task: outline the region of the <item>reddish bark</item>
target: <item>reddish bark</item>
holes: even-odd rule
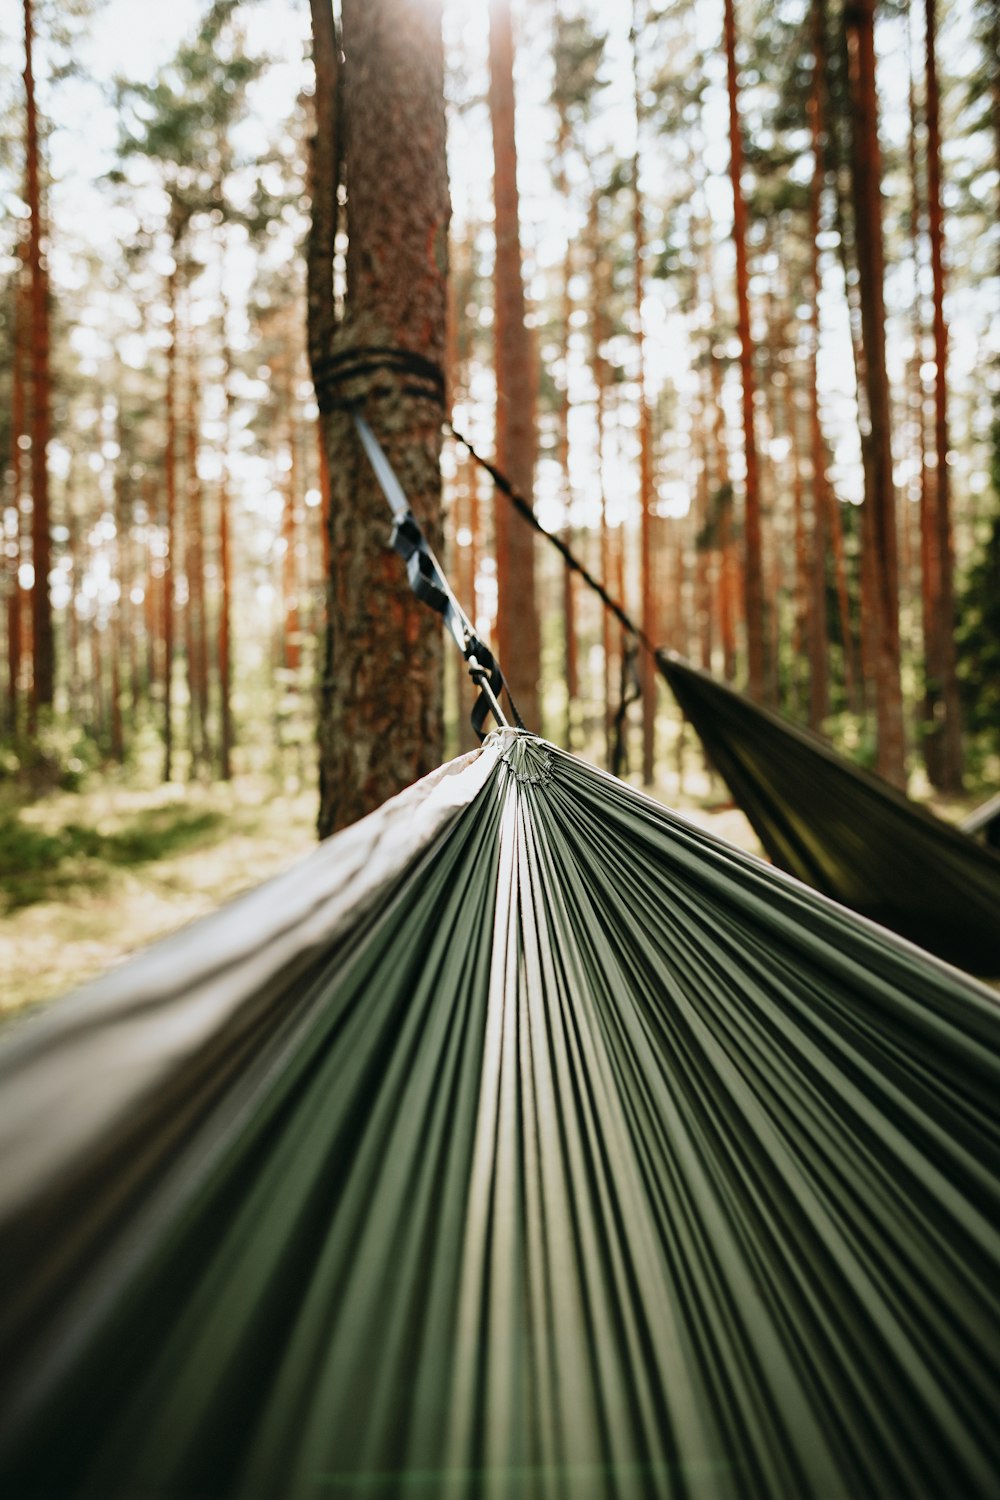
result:
[[[881,194],[881,157],[878,134],[874,38],[874,0],[853,0],[844,10],[851,109],[851,177],[864,360],[865,409],[862,413],[862,445],[865,456],[865,490],[867,567],[863,572],[871,587],[862,591],[872,629],[878,742],[876,767],[885,778],[901,787],[905,782],[905,752],[901,687],[898,606],[898,551],[894,484],[892,474],[890,405],[885,350],[884,271]]]
[[[490,0],[490,62],[489,102],[493,141],[496,257],[495,268],[495,351],[497,398],[496,437],[497,464],[527,500],[532,497],[535,455],[534,403],[536,380],[531,341],[525,320],[516,164],[512,29],[509,0]],[[540,729],[540,632],[536,592],[534,532],[498,493],[494,513],[495,545],[499,590],[497,636],[499,658],[523,719],[530,729]]]
[[[445,359],[448,206],[440,6],[431,0],[342,0],[343,48],[347,59],[342,83],[317,73],[317,95],[342,88],[348,243],[344,319],[334,325],[330,265],[317,265],[311,279],[309,348],[320,396],[331,483],[331,562],[320,730],[320,835],[352,822],[439,764],[442,755],[442,646],[439,622],[412,594],[399,558],[386,546],[388,507],[347,414],[326,403],[319,359],[363,346],[411,350],[440,367]],[[369,418],[433,547],[440,546],[440,406],[431,393],[418,395],[391,373],[377,370],[354,377],[347,394],[366,402]],[[315,59],[337,55],[331,7],[313,5]],[[332,182],[326,177],[313,208],[332,217]],[[336,121],[335,101],[324,97],[316,120]],[[325,159],[337,159],[332,144]]]

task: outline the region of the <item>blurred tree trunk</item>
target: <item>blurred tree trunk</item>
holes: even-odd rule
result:
[[[642,104],[638,62],[639,35],[638,0],[633,0],[631,35],[636,142],[633,167],[634,312],[637,365],[639,462],[641,626],[647,638],[656,642],[655,543],[653,518],[652,434],[646,388],[643,308],[645,251],[644,208],[640,185],[640,137],[642,118]],[[655,741],[658,674],[649,652],[643,651],[639,665],[642,694],[642,776],[646,785],[652,785],[655,773]]]
[[[289,366],[285,397],[285,409],[288,414],[287,442],[289,462],[285,477],[282,519],[282,536],[284,543],[282,562],[283,641],[283,667],[290,673],[297,674],[301,665],[297,543],[298,539],[297,513],[299,484],[296,457],[296,436],[293,409],[291,370]]]
[[[587,259],[589,278],[590,370],[596,394],[595,415],[595,460],[600,492],[600,577],[610,591],[613,586],[613,547],[608,512],[605,453],[607,407],[608,369],[603,353],[607,321],[606,302],[609,267],[600,234],[600,193],[595,187],[590,193],[586,234]],[[611,768],[614,752],[614,634],[612,616],[608,610],[602,608],[603,714],[606,765]],[[624,605],[623,594],[617,596]]]
[[[746,208],[742,187],[743,151],[739,107],[734,0],[725,0],[725,44],[727,64],[730,140],[730,172],[734,202],[733,235],[736,258],[736,282],[745,456],[744,564],[744,586],[747,638],[749,695],[758,699],[763,698],[767,678],[766,661],[760,497],[757,448],[755,434],[755,406],[754,355],[749,312],[749,282],[746,249]]]
[[[79,528],[75,512],[73,464],[71,464],[67,480],[64,500],[67,531],[67,555],[70,561],[71,596],[68,608],[67,643],[68,660],[67,667],[67,686],[71,703],[78,704],[82,701],[83,691],[80,663],[80,623],[76,605],[82,571]]]
[[[935,358],[935,445],[936,453],[934,522],[936,541],[934,556],[936,564],[936,618],[925,623],[925,635],[929,628],[936,636],[940,676],[934,688],[933,732],[941,741],[939,789],[953,794],[962,789],[962,745],[955,637],[954,563],[948,466],[947,361],[948,332],[944,312],[943,227],[942,223],[940,110],[936,55],[936,0],[925,0],[926,85],[928,188],[928,209],[933,285],[933,323]]]
[[[714,548],[711,510],[710,451],[706,409],[707,399],[704,364],[699,374],[698,391],[692,407],[692,448],[697,457],[697,476],[695,494],[696,529],[695,534],[695,598],[696,634],[698,645],[697,659],[700,667],[709,673],[712,669],[713,617],[713,594],[711,564]]]
[[[166,361],[164,476],[165,510],[165,551],[163,566],[163,779],[170,782],[173,772],[173,674],[174,652],[174,572],[177,518],[177,333],[180,232],[177,213],[172,212],[172,266],[167,278],[168,337]]]
[[[110,748],[112,758],[121,765],[125,756],[125,739],[122,700],[123,691],[122,670],[125,632],[127,628],[128,594],[126,549],[127,527],[125,520],[125,470],[126,460],[121,443],[121,427],[117,416],[108,436],[117,443],[118,453],[112,478],[115,536],[111,554],[111,575],[119,584],[118,599],[111,604],[109,625],[110,687]]]
[[[881,158],[878,137],[874,39],[874,0],[850,0],[844,10],[851,109],[850,122],[851,187],[857,254],[864,363],[864,408],[861,417],[862,448],[868,460],[864,468],[869,590],[862,590],[872,623],[873,668],[876,685],[877,769],[889,781],[901,787],[905,782],[905,751],[900,673],[900,646],[898,608],[898,551],[891,446],[890,404],[885,351],[884,266],[881,195]]]
[[[49,585],[51,563],[50,516],[47,459],[50,414],[48,285],[42,254],[43,228],[41,218],[38,127],[34,84],[33,55],[34,33],[32,0],[23,0],[24,29],[26,125],[25,145],[29,234],[28,258],[31,302],[31,465],[33,586],[31,590],[33,671],[30,710],[32,724],[36,723],[38,710],[53,705],[55,665],[52,609]]]
[[[187,326],[187,410],[185,416],[186,444],[186,498],[184,567],[187,584],[187,597],[184,609],[188,647],[189,706],[193,768],[194,762],[204,766],[208,761],[208,657],[204,552],[205,548],[203,490],[198,466],[200,445],[200,388],[193,330],[189,319]]]
[[[476,586],[479,536],[478,467],[466,450],[456,444],[456,469],[452,534],[454,539],[453,583],[458,597],[475,627],[477,613]],[[473,282],[473,236],[452,242],[448,294],[447,356],[448,404],[451,410],[468,399],[470,345],[469,324],[464,320]],[[462,753],[474,748],[477,742],[470,720],[470,712],[475,699],[475,689],[469,678],[467,664],[457,652],[451,652],[451,659],[454,676],[454,695],[457,717],[455,740],[457,752]]]
[[[566,164],[570,130],[564,100],[560,95],[557,103],[558,123],[556,147],[557,159],[556,186],[567,235],[563,257],[560,293],[560,358],[563,382],[558,405],[558,458],[562,479],[562,496],[566,519],[562,539],[572,548],[574,539],[570,516],[572,497],[570,474],[570,413],[569,370],[572,306],[571,283],[573,267],[573,241],[569,231],[571,219],[571,202]],[[576,611],[576,575],[570,568],[561,567],[564,623],[564,669],[566,692],[566,713],[564,731],[564,747],[571,751],[575,745],[574,706],[579,695],[578,649]]]
[[[24,484],[22,439],[26,430],[25,369],[27,357],[27,331],[30,313],[29,290],[22,270],[27,257],[27,246],[21,243],[14,289],[14,321],[12,345],[10,463],[12,479],[11,497],[14,514],[14,533],[5,536],[5,556],[8,579],[7,607],[8,685],[8,720],[11,736],[16,742],[21,730],[21,683],[24,645],[20,571],[21,560],[22,496]]]
[[[313,149],[313,227],[309,253],[309,346],[330,468],[331,569],[320,730],[320,835],[327,834],[357,819],[436,766],[442,755],[442,642],[438,619],[412,595],[400,559],[388,549],[389,509],[347,414],[323,379],[323,357],[361,347],[404,349],[441,368],[445,358],[448,200],[440,6],[432,0],[343,0],[343,81],[329,0],[311,0],[316,86],[317,131]],[[391,371],[367,369],[335,393],[365,402],[367,415],[429,540],[440,546],[440,403],[429,387],[426,395]],[[336,324],[332,288],[332,249],[336,230],[338,166],[337,93],[342,87],[348,242],[344,320]]]
[[[489,42],[490,69],[489,102],[493,140],[496,259],[495,265],[496,463],[528,501],[532,499],[536,442],[534,411],[536,380],[531,339],[525,320],[516,164],[512,29],[509,0],[491,0]],[[514,512],[506,498],[498,493],[495,502],[495,546],[499,591],[497,629],[498,658],[527,728],[540,730],[540,626],[537,601],[534,533],[528,523]]]
[[[813,160],[809,202],[810,242],[809,283],[810,331],[808,381],[812,505],[808,588],[809,656],[809,686],[808,725],[817,732],[830,711],[827,609],[826,602],[828,489],[818,387],[818,360],[820,340],[820,289],[819,240],[825,170],[823,147],[822,84],[825,51],[821,8],[817,0],[812,5],[813,70],[807,109],[810,127]],[[845,686],[849,701],[853,696],[853,663],[850,645],[850,615],[841,624],[846,631],[844,656]]]
[[[922,755],[931,785],[941,785],[941,735],[930,732],[935,720],[934,704],[940,676],[936,593],[938,570],[936,558],[937,534],[934,513],[935,495],[931,485],[927,459],[927,437],[922,367],[925,337],[924,302],[920,279],[921,222],[923,209],[917,145],[919,121],[910,23],[911,11],[907,10],[908,112],[907,158],[910,181],[911,251],[913,260],[913,305],[911,311],[913,354],[908,370],[908,416],[914,432],[912,455],[918,474],[919,566],[924,684],[918,707],[918,731]],[[912,506],[906,503],[904,515]]]
[[[793,687],[796,712],[809,718],[812,689],[808,683],[806,694],[802,692],[801,664],[805,662],[810,678],[812,663],[816,654],[813,641],[814,616],[810,572],[810,541],[806,511],[805,488],[800,460],[800,412],[792,359],[785,363],[786,380],[782,390],[783,424],[789,444],[787,463],[790,471],[792,502],[792,529],[794,541],[793,630],[793,646],[790,680]]]
[[[723,655],[723,674],[727,682],[735,681],[737,668],[736,623],[739,612],[738,588],[739,572],[732,532],[733,490],[729,466],[725,414],[722,399],[722,360],[710,349],[709,362],[713,416],[712,429],[715,463],[716,495],[715,503],[718,515],[719,565],[717,583],[719,602],[720,633]],[[717,315],[712,321],[717,325]]]
[[[145,671],[145,692],[150,705],[155,701],[158,676],[157,669],[158,648],[162,638],[160,602],[159,598],[161,582],[154,569],[152,546],[153,531],[152,526],[148,530],[143,550],[144,620],[146,656]],[[156,494],[157,490],[155,474],[147,470],[142,487],[142,494],[149,522],[157,522]]]
[[[228,301],[223,291],[220,311],[222,344],[223,430],[218,504],[219,518],[219,571],[220,583],[217,652],[220,704],[219,737],[219,769],[222,780],[229,780],[232,774],[232,754],[234,739],[232,708],[231,624],[232,610],[232,568],[230,526],[230,461],[233,432],[232,354],[228,332]],[[223,262],[223,283],[225,279],[225,267]]]

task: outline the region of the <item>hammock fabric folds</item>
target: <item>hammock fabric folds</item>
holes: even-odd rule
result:
[[[0,1490],[21,1500],[37,1497],[445,1497],[539,1500],[989,1497],[1000,1492],[998,1287],[1000,1283],[1000,1008],[988,989],[539,740],[510,731],[322,847],[297,869],[18,1028],[0,1051],[0,1225],[5,1245],[0,1342]]]
[[[988,977],[1000,977],[1000,856],[915,804],[883,780],[839,756],[820,738],[791,724],[673,655],[660,653],[657,661],[681,708],[699,736],[709,758],[752,825],[771,859],[781,868],[820,891],[971,972]]]
[[[960,826],[963,833],[981,840],[992,848],[1000,851],[1000,794],[997,794],[979,807],[963,821]]]

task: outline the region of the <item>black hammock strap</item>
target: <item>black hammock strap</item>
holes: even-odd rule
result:
[[[514,486],[505,474],[476,450],[471,441],[453,426],[447,417],[445,423],[453,438],[467,450],[471,458],[489,475],[497,489],[506,496],[518,513],[559,552],[567,568],[578,575],[599,598],[624,629],[656,658],[659,650],[644,631],[628,614],[619,600],[609,593],[606,587],[579,559],[565,541],[545,528],[539,520],[531,504]]]
[[[406,564],[411,589],[419,600],[441,615],[449,632],[469,666],[470,676],[481,690],[469,718],[479,740],[484,740],[486,720],[491,713],[501,727],[509,727],[498,700],[506,686],[499,664],[490,649],[477,634],[451,588],[446,576],[411,509],[396,473],[369,425],[356,407],[351,412],[359,437],[394,518],[391,545]],[[507,689],[508,700],[518,728],[525,728]]]

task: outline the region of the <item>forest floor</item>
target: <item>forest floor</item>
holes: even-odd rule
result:
[[[9,784],[0,794],[0,1022],[96,976],[139,949],[277,873],[315,845],[316,790],[292,779],[283,787],[264,775],[214,784],[134,785],[124,780],[101,782],[80,792],[52,792],[24,803]],[[675,770],[664,769],[656,792],[662,800],[714,834],[756,854],[762,853],[753,831],[720,782],[707,778],[699,757],[689,755],[680,782]],[[959,808],[935,809],[955,816]]]
[[[25,1006],[46,1001],[93,977],[131,953],[282,870],[315,844],[316,793],[312,790],[278,790],[268,778],[238,777],[229,784],[172,784],[149,788],[108,783],[83,792],[56,792],[17,807],[8,791],[0,806],[0,1020]]]

